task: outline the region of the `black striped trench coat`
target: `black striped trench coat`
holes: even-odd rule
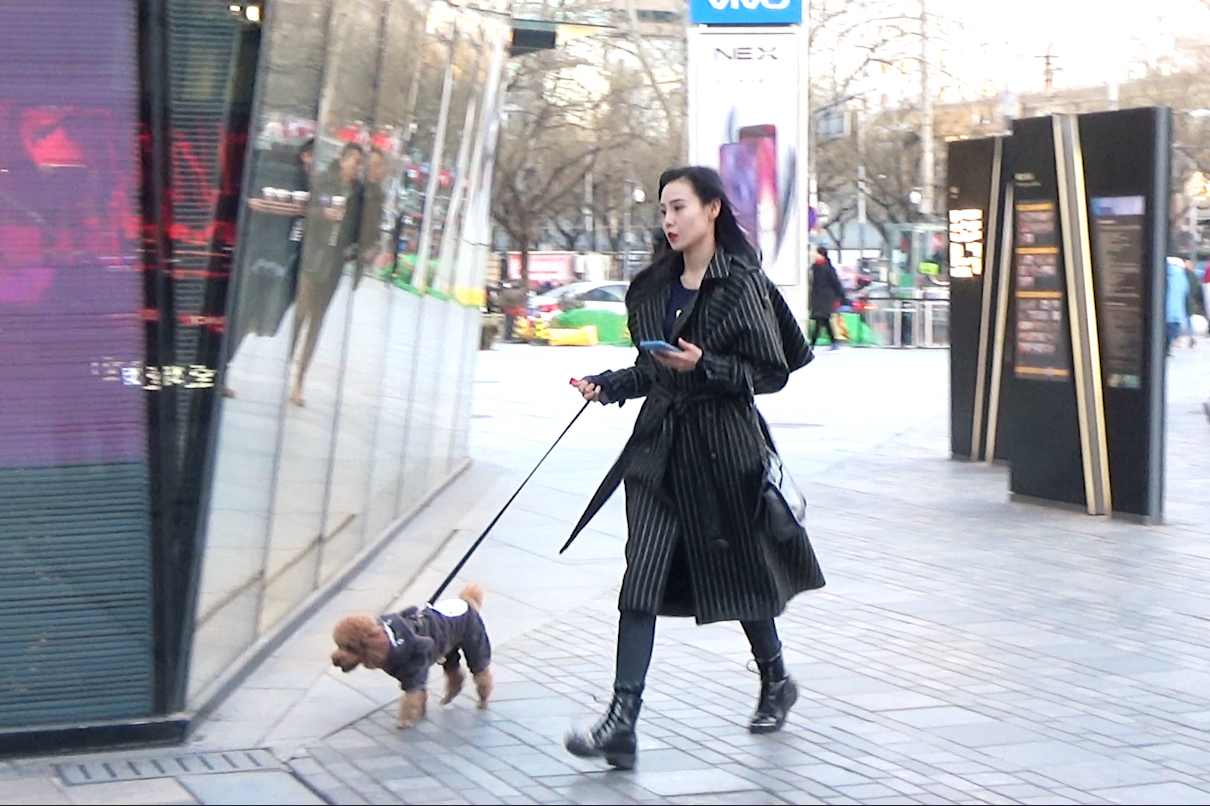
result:
[[[571,536],[568,545],[623,481],[625,486],[627,523],[626,567],[618,608],[661,615],[694,616],[699,624],[725,620],[762,620],[779,615],[793,595],[825,584],[808,542],[774,542],[760,526],[757,511],[768,449],[753,395],[782,390],[790,374],[813,358],[802,331],[776,287],[760,268],[719,250],[710,263],[698,294],[676,319],[671,341],[682,338],[704,349],[699,368],[691,373],[665,369],[643,352],[630,368],[602,373],[620,403],[632,398],[646,397],[626,447],[594,495]],[[632,341],[662,338],[670,285],[684,263],[678,255],[664,282],[656,277],[646,293],[634,293],[627,311]]]

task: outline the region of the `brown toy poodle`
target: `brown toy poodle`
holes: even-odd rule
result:
[[[400,701],[397,728],[408,728],[425,713],[427,701],[426,683],[429,667],[440,661],[445,674],[446,688],[441,704],[449,703],[460,691],[465,681],[460,658],[464,655],[475,683],[481,709],[486,707],[493,685],[490,664],[491,649],[485,626],[479,614],[484,599],[479,585],[467,584],[456,599],[444,600],[421,608],[409,607],[400,612],[378,616],[367,613],[356,613],[343,617],[335,626],[333,635],[337,648],[331,655],[332,663],[346,673],[360,665],[372,669],[382,669],[399,681],[404,693]]]

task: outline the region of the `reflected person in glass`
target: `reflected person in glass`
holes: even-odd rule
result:
[[[297,291],[291,350],[293,356],[304,326],[307,330],[290,399],[294,405],[305,406],[303,394],[305,381],[325,314],[339,283],[347,249],[356,239],[358,220],[356,216],[347,216],[349,200],[356,193],[363,149],[355,143],[346,143],[339,156],[314,180],[306,223],[306,239]]]

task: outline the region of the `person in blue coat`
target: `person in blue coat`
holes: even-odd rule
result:
[[[1181,258],[1169,256],[1167,260],[1167,275],[1165,308],[1167,329],[1167,351],[1170,356],[1175,340],[1189,330],[1189,321],[1188,306],[1189,286],[1184,264]]]

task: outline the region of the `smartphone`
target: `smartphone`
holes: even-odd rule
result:
[[[680,348],[662,340],[644,340],[639,343],[639,349],[647,351],[652,351],[663,350],[675,353],[683,352]]]
[[[776,128],[772,123],[742,127],[739,131],[739,143],[748,143],[755,151],[755,202],[756,216],[755,243],[766,266],[774,259],[777,249],[777,237],[782,212],[779,208],[778,197]]]

